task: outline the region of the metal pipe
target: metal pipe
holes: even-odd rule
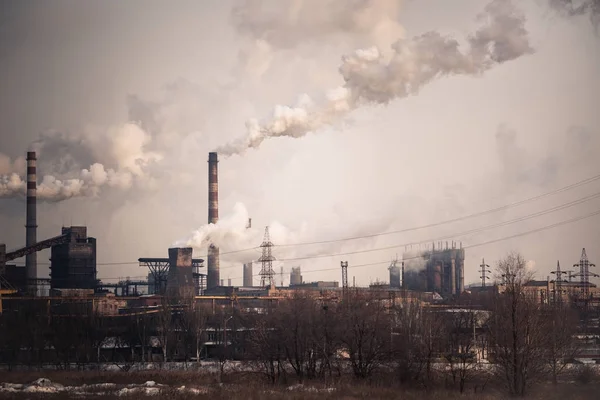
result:
[[[27,153],[27,170],[26,215],[26,246],[34,245],[37,241],[37,227],[36,204],[36,185],[37,180],[36,173],[36,153],[32,151]],[[37,277],[37,252],[33,252],[30,254],[26,255],[26,273],[29,289],[33,290],[37,286],[33,283],[28,282],[34,282]]]

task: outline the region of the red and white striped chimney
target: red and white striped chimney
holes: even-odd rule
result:
[[[209,187],[208,194],[208,223],[212,224],[216,224],[218,220],[218,156],[216,152],[210,152],[209,155],[208,166],[208,182]],[[212,244],[210,244],[208,249],[207,260],[207,289],[213,288],[219,286],[220,278],[219,255],[219,248]]]
[[[37,241],[37,228],[36,205],[36,189],[37,185],[36,168],[36,153],[32,151],[27,153],[27,170],[26,215],[26,246],[34,245]],[[26,255],[26,275],[29,283],[35,287],[35,280],[37,277],[37,253],[33,252],[33,253]]]

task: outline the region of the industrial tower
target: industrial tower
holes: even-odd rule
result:
[[[580,267],[580,272],[572,276],[580,276],[580,281],[581,291],[584,298],[587,299],[589,298],[589,284],[590,286],[589,277],[597,277],[600,275],[590,272],[589,267],[595,267],[595,264],[590,263],[587,257],[585,248],[583,247],[580,260],[578,264],[574,264],[574,267]]]
[[[563,276],[569,274],[570,277],[570,271],[565,271],[561,270],[560,263],[561,262],[557,261],[557,267],[555,271],[551,271],[551,273],[556,275],[555,279],[550,282],[554,284],[554,301],[557,303],[562,303],[562,297],[563,293],[562,284],[567,283],[570,281],[563,279]]]
[[[481,275],[480,277],[482,281],[482,287],[486,287],[486,280],[488,280],[490,279],[487,274],[488,274],[492,272],[487,268],[490,268],[491,267],[487,264],[486,264],[484,259],[482,259],[482,263],[480,266],[480,271]]]
[[[263,242],[260,246],[262,249],[262,254],[258,261],[262,264],[261,270],[259,274],[261,278],[260,287],[271,286],[275,285],[275,280],[274,278],[275,274],[272,266],[272,262],[276,259],[272,254],[272,248],[274,245],[270,240],[269,230],[268,225],[265,229],[265,232]]]

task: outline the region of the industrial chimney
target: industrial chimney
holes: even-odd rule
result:
[[[27,165],[26,218],[26,246],[33,246],[37,241],[36,196],[36,184],[37,180],[36,173],[36,152],[27,152]],[[32,290],[36,288],[35,281],[37,277],[37,253],[33,252],[33,253],[26,255],[26,276],[28,280],[28,285]]]
[[[208,180],[209,184],[208,197],[208,224],[216,224],[218,221],[218,156],[216,152],[210,152],[209,155],[208,166]],[[210,244],[208,249],[207,260],[207,289],[210,289],[219,286],[220,279],[219,258],[219,249],[214,244]]]

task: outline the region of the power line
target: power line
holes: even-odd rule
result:
[[[414,242],[393,245],[364,250],[358,250],[349,252],[322,254],[310,256],[279,259],[279,261],[295,261],[340,256],[353,255],[395,249],[402,247],[412,246],[434,242],[463,236],[488,230],[512,224],[541,216],[568,208],[591,200],[600,197],[600,192],[594,194],[557,206],[510,220],[477,228],[472,229],[458,233],[448,234],[440,237]],[[227,267],[222,267],[222,269],[233,268],[236,266],[229,266]]]
[[[550,229],[560,226],[576,222],[599,215],[600,215],[600,210],[578,217],[552,224],[539,228],[515,234],[501,238],[486,241],[470,245],[463,246],[464,249],[467,249],[481,247],[487,245],[520,237]],[[362,264],[349,265],[348,268],[356,268],[380,265],[389,264],[389,260]],[[338,271],[339,267],[334,267],[332,268],[324,268],[320,269],[303,271],[303,274],[307,273],[331,271]],[[421,255],[420,255],[403,258],[403,261],[422,258]],[[241,277],[230,278],[233,279],[240,279]],[[425,241],[422,243],[427,243],[431,241]]]
[[[600,175],[596,175],[591,177],[552,191],[541,194],[491,209],[439,222],[398,230],[345,238],[320,241],[306,242],[291,244],[277,245],[278,248],[332,243],[377,237],[407,232],[434,227],[470,219],[476,217],[501,211],[508,209],[533,201],[560,193],[595,181],[600,180]],[[446,239],[473,233],[525,220],[573,206],[600,196],[600,192],[583,198],[533,214],[497,224],[483,227],[453,235],[448,235],[441,238],[429,240],[429,242]],[[284,259],[279,261],[293,261],[334,256],[339,255],[349,255],[377,251],[418,244],[423,242],[417,242],[374,249],[345,253],[341,253]],[[132,265],[140,264],[136,261],[130,262],[117,262],[97,263],[97,265],[105,266]],[[259,247],[252,247],[250,248],[221,252],[221,255],[234,254],[259,249]],[[222,269],[230,268],[232,267],[222,267]],[[46,263],[42,265],[50,265]]]

